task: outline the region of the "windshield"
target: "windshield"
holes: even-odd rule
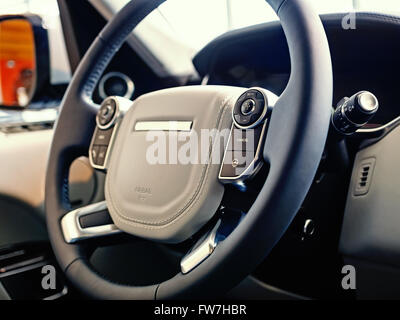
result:
[[[277,20],[277,17],[270,6],[266,4],[265,0],[168,0],[159,7],[158,14],[152,14],[146,19],[150,22],[161,32],[172,32],[185,46],[190,51],[192,56],[196,54],[200,49],[213,39],[225,32],[235,29],[269,21]],[[368,11],[386,13],[400,15],[400,0],[309,0],[320,14],[359,11]],[[114,5],[114,10],[118,10],[130,0],[110,0]],[[160,14],[163,19],[160,19]]]

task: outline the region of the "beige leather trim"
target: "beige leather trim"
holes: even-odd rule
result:
[[[43,203],[44,197],[44,186],[46,167],[52,136],[52,130],[45,130],[41,131],[15,133],[0,135],[0,193],[6,195],[16,198],[33,206],[38,207]]]
[[[196,138],[198,148],[201,144],[200,132],[204,129],[219,131],[223,129],[229,131],[232,124],[231,110],[236,98],[245,90],[241,88],[203,86],[193,86],[189,87],[168,89],[145,95],[136,100],[124,117],[112,150],[110,163],[106,179],[105,194],[110,214],[117,226],[125,232],[141,237],[171,243],[183,241],[195,233],[215,214],[222,200],[224,188],[217,178],[221,163],[181,163],[177,162],[167,163],[151,163],[146,157],[149,146],[154,142],[147,140],[146,132],[134,130],[136,123],[179,121],[191,122],[193,126],[189,134]],[[170,139],[174,140],[174,133],[168,131],[164,139],[159,140],[166,149]],[[220,157],[223,156],[224,145],[219,144],[215,147],[221,148]],[[209,148],[208,158],[212,155]],[[170,155],[174,155],[171,148]],[[198,154],[202,152],[197,148]]]
[[[44,193],[45,179],[48,156],[53,134],[53,130],[43,130],[38,131],[4,134],[0,133],[0,194],[15,198],[36,208],[40,208],[43,204],[44,200]],[[81,157],[76,160],[71,167],[70,174],[71,194],[79,194],[83,192],[93,194],[94,190],[84,190],[88,188],[94,188],[93,178],[94,172],[87,158]],[[85,194],[84,199],[91,197]]]

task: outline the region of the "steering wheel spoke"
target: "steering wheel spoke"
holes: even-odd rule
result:
[[[218,234],[221,223],[221,220],[219,220],[212,229],[207,232],[204,236],[200,238],[190,251],[183,257],[180,264],[182,273],[187,274],[201,263],[211,255],[218,244]]]
[[[221,216],[216,223],[211,226],[199,239],[182,259],[180,264],[182,273],[187,274],[197,267],[209,257],[210,257],[218,245],[220,243],[225,240],[238,225],[245,215],[244,213],[238,210],[231,210],[221,207],[220,212],[221,212]]]
[[[61,226],[65,242],[70,244],[80,242],[84,240],[95,238],[104,237],[121,233],[122,231],[117,228],[113,222],[108,212],[106,201],[103,201],[98,203],[92,204],[69,212],[62,217],[61,222]]]

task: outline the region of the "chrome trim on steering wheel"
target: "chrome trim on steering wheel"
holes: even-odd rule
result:
[[[91,238],[102,237],[119,233],[123,232],[117,228],[114,224],[110,224],[92,227],[84,228],[81,227],[79,220],[80,217],[107,209],[106,200],[98,203],[92,204],[72,211],[63,216],[61,220],[61,227],[64,237],[65,241],[68,243],[76,243],[76,242]]]
[[[188,273],[196,267],[211,255],[216,247],[218,243],[217,234],[219,228],[221,224],[221,220],[219,220],[213,229],[209,233],[204,240],[199,242],[181,261],[181,270],[183,274]]]

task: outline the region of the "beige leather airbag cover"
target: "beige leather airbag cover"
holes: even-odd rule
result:
[[[197,133],[200,146],[200,129],[229,129],[232,123],[231,112],[234,103],[243,90],[238,88],[205,86],[194,86],[164,90],[142,96],[135,101],[124,117],[112,151],[106,181],[105,193],[108,206],[113,221],[121,230],[134,235],[154,240],[173,243],[180,242],[194,234],[214,215],[222,200],[224,187],[218,180],[219,164],[210,163],[200,164],[151,164],[146,157],[147,150],[154,142],[146,140],[147,131],[135,131],[135,123],[149,121],[193,121],[190,134]],[[165,132],[167,139],[177,132]],[[221,159],[224,154],[221,149]]]

